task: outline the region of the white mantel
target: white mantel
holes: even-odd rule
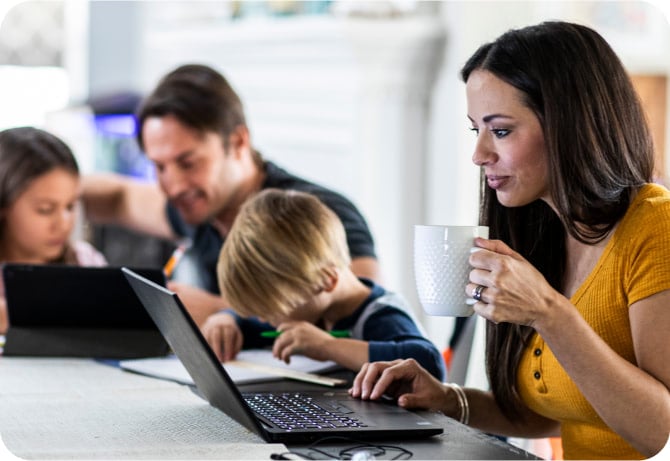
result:
[[[413,225],[425,221],[426,174],[429,116],[432,91],[442,63],[446,35],[440,18],[418,17],[391,19],[340,18],[329,16],[274,20],[258,19],[166,30],[149,28],[145,34],[141,69],[142,81],[146,89],[151,88],[162,74],[182,63],[199,62],[210,64],[223,72],[240,94],[245,105],[255,145],[267,157],[296,173],[342,192],[356,203],[366,216],[375,237],[386,286],[402,293],[417,307],[411,258]]]

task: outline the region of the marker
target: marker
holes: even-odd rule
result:
[[[350,337],[350,330],[332,330],[328,332],[331,336],[339,338],[345,338]],[[260,334],[261,337],[266,338],[276,338],[281,335],[282,332],[274,330],[270,330],[268,331],[262,331]]]
[[[170,278],[173,274],[174,270],[181,259],[183,257],[186,250],[190,245],[189,243],[180,243],[175,249],[166,263],[163,269],[166,278]]]

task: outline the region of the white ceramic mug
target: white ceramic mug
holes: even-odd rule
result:
[[[427,314],[439,316],[472,316],[474,300],[466,294],[466,286],[469,281],[469,274],[472,269],[468,262],[469,255],[475,250],[474,241],[476,237],[488,238],[488,227],[484,226],[414,225],[414,271],[417,290],[420,303]]]

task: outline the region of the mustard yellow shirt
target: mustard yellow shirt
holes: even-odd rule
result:
[[[639,191],[593,270],[571,299],[572,303],[598,335],[619,355],[630,362],[636,364],[627,309],[631,304],[657,293],[670,288],[670,191],[658,185],[648,184]],[[518,371],[517,382],[522,400],[535,412],[560,422],[564,459],[640,459],[644,457],[606,425],[581,393],[539,335],[535,334],[523,355]]]

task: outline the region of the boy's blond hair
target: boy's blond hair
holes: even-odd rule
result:
[[[237,216],[220,252],[217,268],[218,280],[222,295],[240,315],[263,317],[269,313],[288,314],[298,306],[307,302],[325,287],[327,275],[335,269],[345,268],[351,263],[344,228],[339,218],[316,197],[310,194],[290,190],[266,189],[245,202]]]

